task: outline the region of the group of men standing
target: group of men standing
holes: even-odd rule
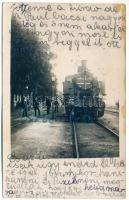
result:
[[[30,104],[29,99],[28,99],[24,97],[23,97],[21,101],[22,102],[18,102],[18,107],[21,107],[22,109],[22,117],[27,117],[28,115],[28,111],[30,107]],[[57,114],[59,106],[59,101],[58,103],[57,99],[53,102],[52,102],[50,98],[46,98],[45,103],[47,114],[48,115],[50,114],[50,110],[52,105],[52,103],[54,103],[54,109]],[[40,111],[40,104],[37,98],[33,98],[33,107],[35,116],[38,116],[36,115],[40,116],[41,112]]]

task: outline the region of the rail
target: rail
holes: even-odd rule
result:
[[[104,124],[99,122],[98,120],[96,123],[96,124],[102,127],[114,135],[119,138],[119,134],[114,131],[108,127],[104,125]]]
[[[75,126],[75,122],[72,122],[73,133],[74,137],[75,144],[76,156],[78,159],[79,157],[79,150],[78,145],[77,134]]]
[[[114,110],[105,108],[105,111],[112,113],[119,114],[119,110]]]

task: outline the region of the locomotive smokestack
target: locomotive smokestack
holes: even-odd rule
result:
[[[84,74],[86,72],[87,60],[81,60],[81,66],[78,67],[78,73],[80,73]]]
[[[86,70],[87,64],[87,60],[83,60],[81,61],[82,65],[82,69],[84,73]]]
[[[84,89],[86,89],[86,68],[87,60],[83,60],[81,61],[82,65],[82,70],[84,78]]]

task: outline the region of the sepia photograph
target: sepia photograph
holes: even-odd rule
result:
[[[2,100],[2,127],[3,169],[2,173],[3,179],[3,196],[9,198],[16,198],[67,199],[95,199],[123,199],[126,195],[126,137],[125,120],[126,118],[125,97],[126,32],[126,5],[121,3],[117,4],[113,3],[63,3],[59,2],[55,3],[51,2],[42,3],[32,2],[13,2],[11,3],[3,3],[3,43]]]
[[[88,32],[84,26],[83,31],[79,21],[85,22],[90,19],[78,15],[73,18],[65,15],[60,12],[69,6],[64,4],[64,8],[58,5],[59,14],[53,11],[53,17],[58,25],[56,31],[46,22],[50,17],[51,5],[32,6],[21,4],[20,8],[14,4],[12,6],[13,13],[11,19],[11,68],[10,79],[11,101],[11,149],[12,155],[16,158],[21,158],[28,155],[37,156],[44,158],[82,158],[119,157],[119,85],[120,69],[117,56],[114,57],[114,49],[109,51],[103,49],[99,51],[94,46],[102,46],[102,41],[109,37],[105,30],[114,26],[115,21],[114,17],[104,20],[108,17],[91,15],[91,20],[86,24]],[[76,51],[73,48],[69,38],[74,37],[76,30],[79,36],[86,41],[88,48],[83,47]],[[70,4],[70,10],[80,9],[86,11],[91,7],[81,7]],[[100,28],[94,28],[100,19],[103,22]],[[120,33],[113,33],[118,41]],[[96,9],[98,10],[101,8],[93,6],[92,10]],[[23,12],[21,15],[18,13],[19,9]],[[119,45],[117,41],[113,45]],[[116,47],[117,52],[120,47]],[[40,15],[41,11],[43,16]],[[66,21],[64,24],[64,18]]]

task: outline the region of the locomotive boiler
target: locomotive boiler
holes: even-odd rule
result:
[[[65,110],[67,117],[71,117],[70,116],[73,110],[74,112],[74,119],[78,121],[94,121],[103,116],[104,115],[105,105],[103,98],[105,95],[105,87],[104,82],[96,80],[98,79],[93,76],[93,75],[86,67],[86,61],[82,61],[82,64],[79,68],[78,66],[78,70],[77,74],[71,75],[66,77],[64,82],[63,83],[63,92],[64,98]]]

